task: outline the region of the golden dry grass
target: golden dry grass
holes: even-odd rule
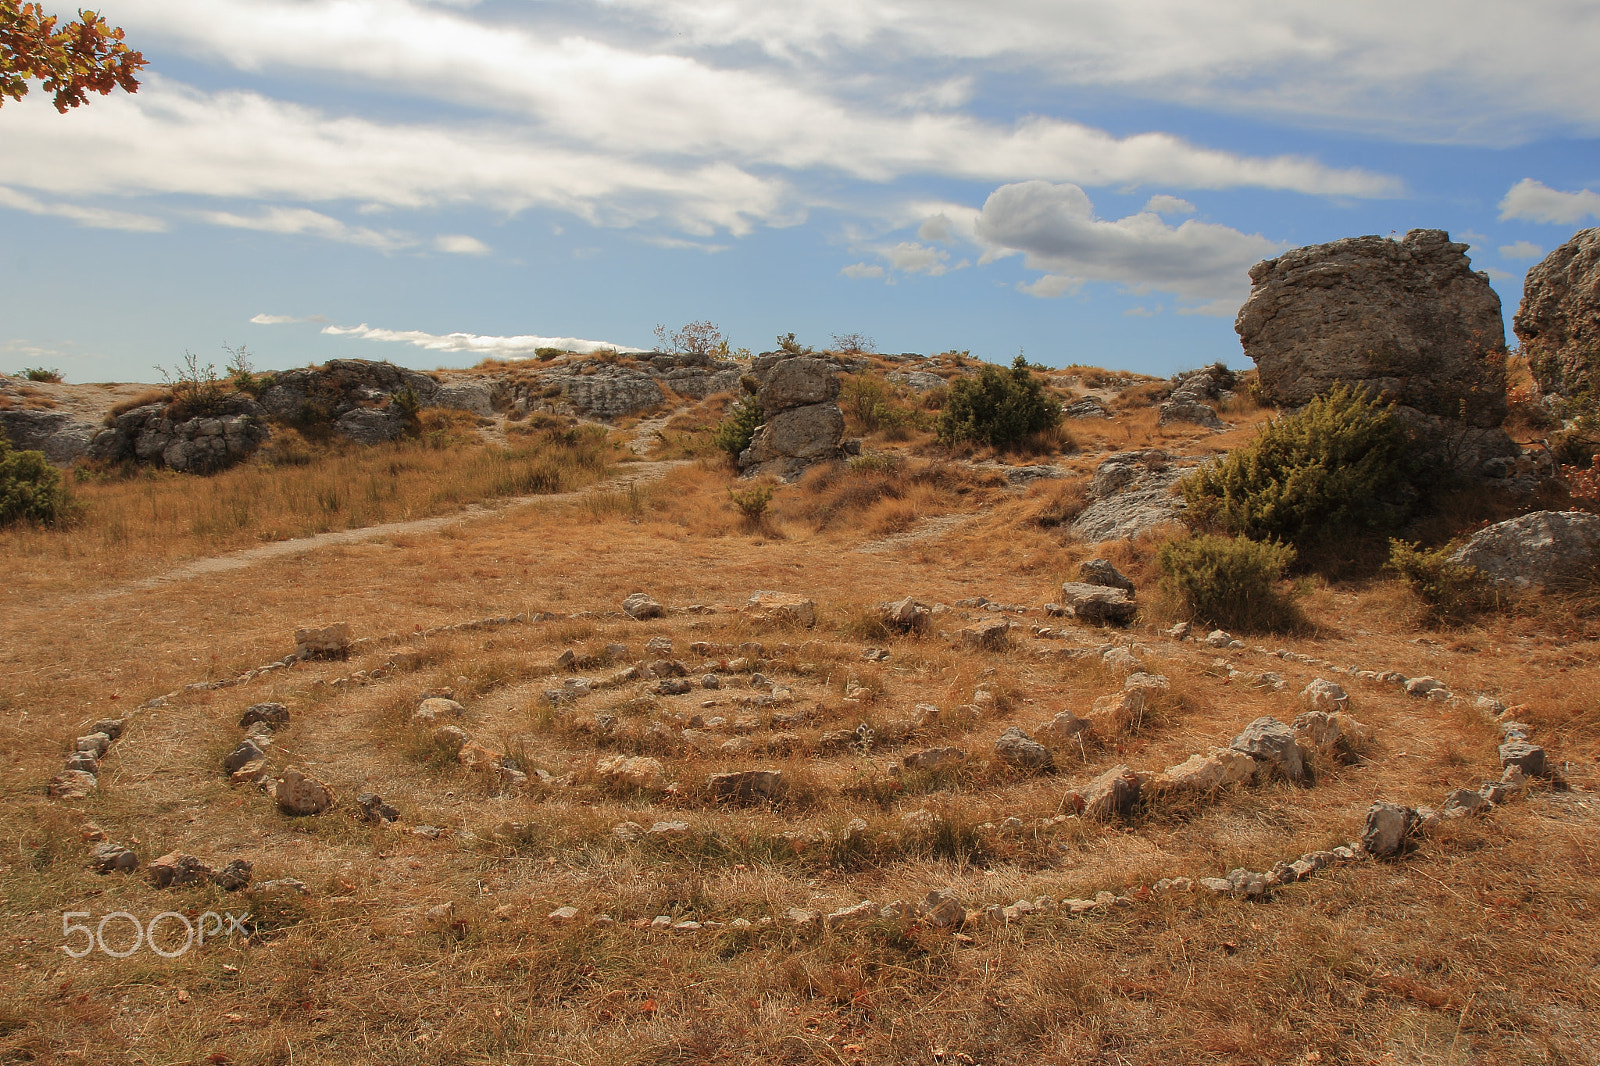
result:
[[[1394,582],[1310,583],[1305,601],[1318,632],[1265,645],[1343,664],[1439,677],[1458,693],[1499,695],[1564,764],[1569,793],[1543,787],[1487,819],[1454,823],[1402,862],[1341,865],[1262,904],[1143,893],[1156,878],[1254,868],[1350,839],[1373,798],[1429,804],[1495,770],[1495,730],[1473,711],[1339,675],[1375,739],[1357,762],[1320,764],[1314,787],[1271,784],[1142,811],[1124,823],[1038,822],[1070,811],[1069,790],[1117,762],[1156,770],[1227,739],[1259,714],[1293,718],[1298,690],[1328,667],[1169,641],[1148,625],[1034,641],[1037,609],[1090,552],[1042,517],[1071,509],[1081,481],[1008,488],[992,474],[906,459],[898,468],[821,471],[775,493],[769,528],[749,531],[727,497],[730,475],[719,461],[681,465],[656,482],[482,516],[441,534],[398,534],[156,589],[115,583],[86,598],[87,569],[56,566],[0,592],[0,748],[8,762],[0,824],[1,965],[13,978],[0,1000],[0,1061],[144,1062],[953,1063],[1593,1063],[1600,1054],[1600,910],[1593,788],[1600,747],[1593,665],[1600,625],[1581,599],[1553,599],[1443,634],[1414,631]],[[1173,687],[1132,734],[1061,758],[1055,774],[1024,775],[990,763],[993,737],[1119,690],[1122,677],[1087,659],[1037,653],[1132,642]],[[307,662],[233,688],[187,692],[133,719],[89,801],[47,801],[41,792],[70,739],[92,722],[194,681],[231,677],[286,653],[294,626],[337,618],[371,640],[348,662]],[[1082,917],[1051,915],[963,934],[883,921],[809,937],[783,925],[784,910],[914,898],[948,886],[972,904],[1126,891],[1134,904]],[[795,694],[793,705],[755,706],[751,674],[712,662],[726,687],[664,697],[633,681],[554,707],[542,695],[576,674],[555,664],[570,647],[582,676],[605,677],[604,646],[626,643],[631,662],[664,635],[697,678],[707,665],[688,645],[763,643],[761,671]],[[251,909],[258,932],[180,956],[68,959],[59,950],[62,911],[153,913]],[[1006,652],[971,652],[937,637],[872,637],[891,657],[865,662],[859,622],[874,603],[908,594],[949,604],[974,595],[1034,607]],[[292,708],[271,765],[303,764],[338,790],[341,804],[321,818],[291,819],[219,772],[244,706],[267,699]],[[256,878],[298,877],[309,895],[243,897],[87,871],[86,822],[149,859],[171,850],[254,861]],[[438,756],[408,719],[422,693],[446,690],[467,707],[461,726],[482,743],[569,782],[503,795],[484,777]],[[637,588],[672,606],[737,606],[756,588],[815,598],[818,626],[785,630],[726,609],[634,623],[615,610]],[[706,799],[704,775],[756,765],[785,769],[796,787],[778,806],[732,809]],[[759,716],[752,743],[794,732],[799,749],[770,754],[701,750],[680,731],[695,716]],[[594,774],[599,758],[637,752],[660,758],[678,789],[618,793]],[[958,774],[888,774],[899,755],[937,743],[973,754]],[[351,816],[351,797],[368,788],[402,809],[402,831],[365,827]],[[437,625],[528,611],[587,616],[416,636]],[[618,840],[613,825],[686,820],[683,840]],[[156,570],[173,557],[152,537],[127,549],[126,572]],[[1152,546],[1133,542],[1102,552],[1145,583]],[[880,739],[869,749],[828,750],[822,735],[866,723]],[[733,924],[682,934],[634,928],[657,915]],[[402,644],[419,655],[374,683],[329,684],[382,666]],[[931,835],[902,830],[901,815],[923,808],[937,819]],[[560,927],[544,916],[569,904],[586,920]],[[1284,693],[1250,684],[1264,670],[1285,678]],[[922,702],[942,708],[938,722],[912,726]],[[1059,460],[1088,476],[1094,455]],[[446,830],[437,840],[410,834],[421,823]],[[1159,440],[1137,421],[1133,446]]]

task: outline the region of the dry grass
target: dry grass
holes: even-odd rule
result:
[[[83,599],[89,569],[49,568],[0,592],[0,748],[8,760],[0,818],[1,965],[13,978],[0,1001],[0,1061],[775,1063],[1594,1063],[1600,1045],[1600,906],[1593,789],[1600,732],[1591,697],[1599,624],[1582,597],[1558,597],[1442,635],[1411,630],[1392,581],[1311,584],[1304,602],[1321,628],[1282,646],[1336,663],[1438,676],[1458,692],[1498,694],[1565,763],[1572,793],[1540,787],[1526,801],[1434,836],[1404,862],[1345,865],[1259,904],[1156,896],[1096,915],[950,933],[878,920],[812,938],[759,920],[797,906],[826,910],[951,887],[972,903],[1133,892],[1161,877],[1254,868],[1349,839],[1374,797],[1428,804],[1492,771],[1496,736],[1471,709],[1407,698],[1393,686],[1343,679],[1375,741],[1356,762],[1320,764],[1314,787],[1270,784],[1140,813],[1118,825],[1037,822],[1068,810],[1067,790],[1118,762],[1156,770],[1227,739],[1256,715],[1294,716],[1297,691],[1326,667],[1162,640],[1153,625],[1037,642],[1020,629],[1007,652],[971,652],[941,638],[867,632],[870,605],[901,596],[1042,604],[1089,552],[1041,517],[1071,510],[1082,484],[1041,482],[1020,491],[967,467],[908,461],[891,468],[826,469],[775,493],[770,531],[744,532],[720,462],[683,465],[658,482],[479,518],[444,534],[404,534],[321,549],[284,565]],[[1006,770],[989,759],[997,732],[1087,708],[1122,682],[1096,660],[1036,654],[1130,642],[1173,686],[1136,730],[1033,776]],[[374,639],[347,662],[305,663],[231,689],[188,692],[134,720],[105,763],[102,792],[88,802],[47,802],[39,789],[87,723],[203,677],[229,677],[285,653],[293,626],[338,617]],[[62,911],[163,911],[252,910],[259,931],[174,958],[68,959],[58,951]],[[302,763],[338,790],[340,806],[318,819],[289,819],[218,772],[242,706],[272,698],[292,709],[272,764]],[[308,896],[242,898],[87,871],[86,821],[149,859],[174,849],[306,881]],[[474,739],[569,782],[503,795],[485,778],[435,754],[407,718],[423,692],[453,691]],[[606,677],[605,645],[623,643],[630,663],[664,635],[695,677],[713,668],[725,686],[666,697],[630,681],[554,707],[542,695],[576,674],[555,663],[571,647],[581,676]],[[756,588],[802,593],[818,601],[815,629],[772,628],[729,609],[634,623],[615,608],[636,587],[673,606],[739,604]],[[754,766],[784,769],[795,786],[782,804],[737,809],[708,800],[705,775]],[[595,774],[599,758],[638,751],[660,758],[677,789],[617,791]],[[349,800],[369,788],[402,808],[403,824],[445,828],[438,840],[358,824]],[[890,775],[891,761],[935,743],[972,753],[957,773]],[[582,618],[415,636],[423,627],[521,611],[594,612]],[[940,513],[964,517],[950,531],[875,554],[855,550]],[[758,717],[705,747],[681,731],[695,717]],[[1097,549],[1147,586],[1153,542]],[[613,825],[686,820],[684,839],[621,841]],[[657,915],[755,925],[663,934],[632,927]],[[379,666],[403,643],[418,660],[369,685],[328,683]],[[729,646],[748,660],[742,669],[690,654],[693,641]],[[617,924],[554,926],[544,916],[564,904]],[[757,670],[794,693],[794,703],[758,706]],[[255,471],[260,494],[297,481],[305,466]],[[872,744],[829,748],[824,735],[863,725]],[[1285,677],[1282,694],[1248,683],[1266,669]],[[929,829],[905,831],[902,815],[930,811]],[[757,745],[744,755],[720,748],[737,734]],[[888,648],[887,662],[863,661],[863,644]],[[945,713],[918,726],[918,703]],[[471,448],[439,450],[464,466]]]

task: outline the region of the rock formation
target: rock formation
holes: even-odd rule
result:
[[[1461,420],[1476,428],[1498,427],[1507,410],[1503,372],[1504,334],[1500,302],[1485,274],[1472,271],[1465,244],[1452,243],[1444,231],[1418,229],[1398,241],[1375,236],[1351,238],[1292,250],[1251,267],[1252,292],[1236,318],[1235,328],[1247,354],[1257,363],[1261,396],[1280,405],[1299,405],[1342,384],[1360,388],[1436,417]]]
[[[831,365],[826,360],[812,356],[776,353],[756,359],[752,372],[759,385],[756,395],[765,419],[738,460],[741,471],[747,475],[772,474],[790,482],[812,463],[838,458],[843,454],[844,417],[835,401],[841,387]]]
[[[1583,578],[1600,560],[1600,517],[1585,511],[1538,511],[1490,526],[1477,532],[1451,556],[1451,561],[1477,568],[1499,592],[1516,593],[1541,585],[1561,584]]]
[[[1531,358],[1533,372],[1542,391],[1571,397],[1594,383],[1593,373],[1600,368],[1600,227],[1579,232],[1528,272],[1521,305],[1513,320],[1513,329]]]

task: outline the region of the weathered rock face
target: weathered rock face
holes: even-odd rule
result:
[[[1223,364],[1218,364],[1180,375],[1170,398],[1161,404],[1158,424],[1190,423],[1221,431],[1226,428],[1213,408],[1208,404],[1230,394],[1236,378]]]
[[[85,454],[101,428],[94,424],[77,420],[66,413],[15,408],[0,411],[0,428],[15,449],[41,451],[49,463],[63,465]]]
[[[640,370],[615,364],[582,364],[577,372],[561,375],[546,375],[547,379],[560,385],[564,396],[579,412],[591,418],[612,419],[661,404],[666,397],[655,378]]]
[[[1184,503],[1182,497],[1173,494],[1173,487],[1187,471],[1165,465],[1165,456],[1158,452],[1125,452],[1110,456],[1098,466],[1088,492],[1093,502],[1072,523],[1071,532],[1092,543],[1128,538],[1177,520]]]
[[[166,403],[145,405],[117,415],[110,426],[97,431],[84,453],[92,459],[114,462],[132,459],[186,473],[209,473],[224,469],[251,456],[268,437],[260,405],[246,396],[229,397],[214,415],[176,421],[168,417]]]
[[[760,384],[756,395],[766,419],[756,431],[748,448],[739,457],[740,470],[749,475],[770,474],[793,481],[810,464],[842,456],[844,417],[834,399],[841,388],[832,367],[826,360],[809,356],[793,356],[785,358],[764,357],[757,360],[753,372]]]
[[[1126,591],[1119,587],[1068,581],[1062,585],[1062,601],[1064,606],[1074,617],[1088,624],[1101,625],[1125,625],[1132,621],[1137,612],[1137,607]]]
[[[1495,587],[1504,592],[1519,592],[1537,585],[1558,584],[1583,577],[1595,565],[1600,548],[1600,516],[1580,511],[1555,512],[1539,511],[1496,524],[1479,531],[1451,556],[1451,561],[1475,567],[1484,574]]]
[[[1514,331],[1532,358],[1532,371],[1542,391],[1571,396],[1594,381],[1595,372],[1600,369],[1600,227],[1580,231],[1527,273],[1522,302],[1513,320]]]
[[[1472,271],[1465,244],[1452,243],[1443,230],[1411,230],[1401,242],[1371,235],[1296,249],[1251,268],[1252,291],[1234,323],[1246,352],[1257,364],[1262,395],[1276,404],[1300,405],[1340,384],[1365,389],[1426,413],[1464,421],[1478,427],[1499,426],[1507,411],[1501,360],[1505,350],[1500,302],[1485,274]]]

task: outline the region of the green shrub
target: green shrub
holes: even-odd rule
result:
[[[970,442],[1001,448],[1017,445],[1027,438],[1059,427],[1062,417],[1060,404],[1045,393],[1041,382],[1034,378],[1023,357],[1019,355],[1008,372],[987,364],[976,378],[958,378],[951,384],[937,427],[938,440],[947,445]]]
[[[884,383],[868,375],[847,376],[841,389],[839,403],[855,431],[864,434],[882,432],[891,439],[905,439],[911,429],[922,428],[920,414],[902,403]]]
[[[1177,599],[1183,611],[1195,620],[1223,628],[1245,631],[1275,630],[1298,627],[1303,621],[1291,597],[1280,591],[1280,580],[1295,558],[1295,549],[1286,545],[1206,534],[1171,541],[1161,547],[1157,559],[1164,588]]]
[[[1387,567],[1403,579],[1422,603],[1428,620],[1437,623],[1463,620],[1492,605],[1496,600],[1485,575],[1475,567],[1451,561],[1449,547],[1428,551],[1403,540],[1391,539]]]
[[[773,496],[773,489],[767,486],[757,486],[747,490],[729,489],[729,498],[747,520],[753,523],[760,523],[766,514]]]
[[[30,450],[19,451],[12,448],[7,437],[0,432],[0,527],[21,521],[31,521],[52,525],[60,524],[72,517],[73,507],[58,471],[46,461],[42,452]]]
[[[61,383],[64,379],[62,372],[55,368],[31,367],[24,370],[20,376],[31,382],[52,383]]]
[[[391,395],[390,404],[400,415],[404,421],[406,435],[417,436],[421,431],[420,419],[421,401],[409,383]]]
[[[757,399],[752,395],[746,397],[733,406],[717,428],[713,439],[716,446],[736,461],[739,455],[749,446],[756,429],[764,422],[764,413]]]
[[[1260,540],[1281,540],[1303,547],[1313,541],[1365,530],[1384,531],[1396,528],[1412,514],[1420,495],[1415,483],[1421,474],[1411,438],[1390,406],[1375,403],[1341,387],[1325,397],[1315,399],[1299,411],[1266,424],[1252,441],[1218,462],[1204,466],[1181,484],[1186,503],[1185,520],[1195,527]]]

